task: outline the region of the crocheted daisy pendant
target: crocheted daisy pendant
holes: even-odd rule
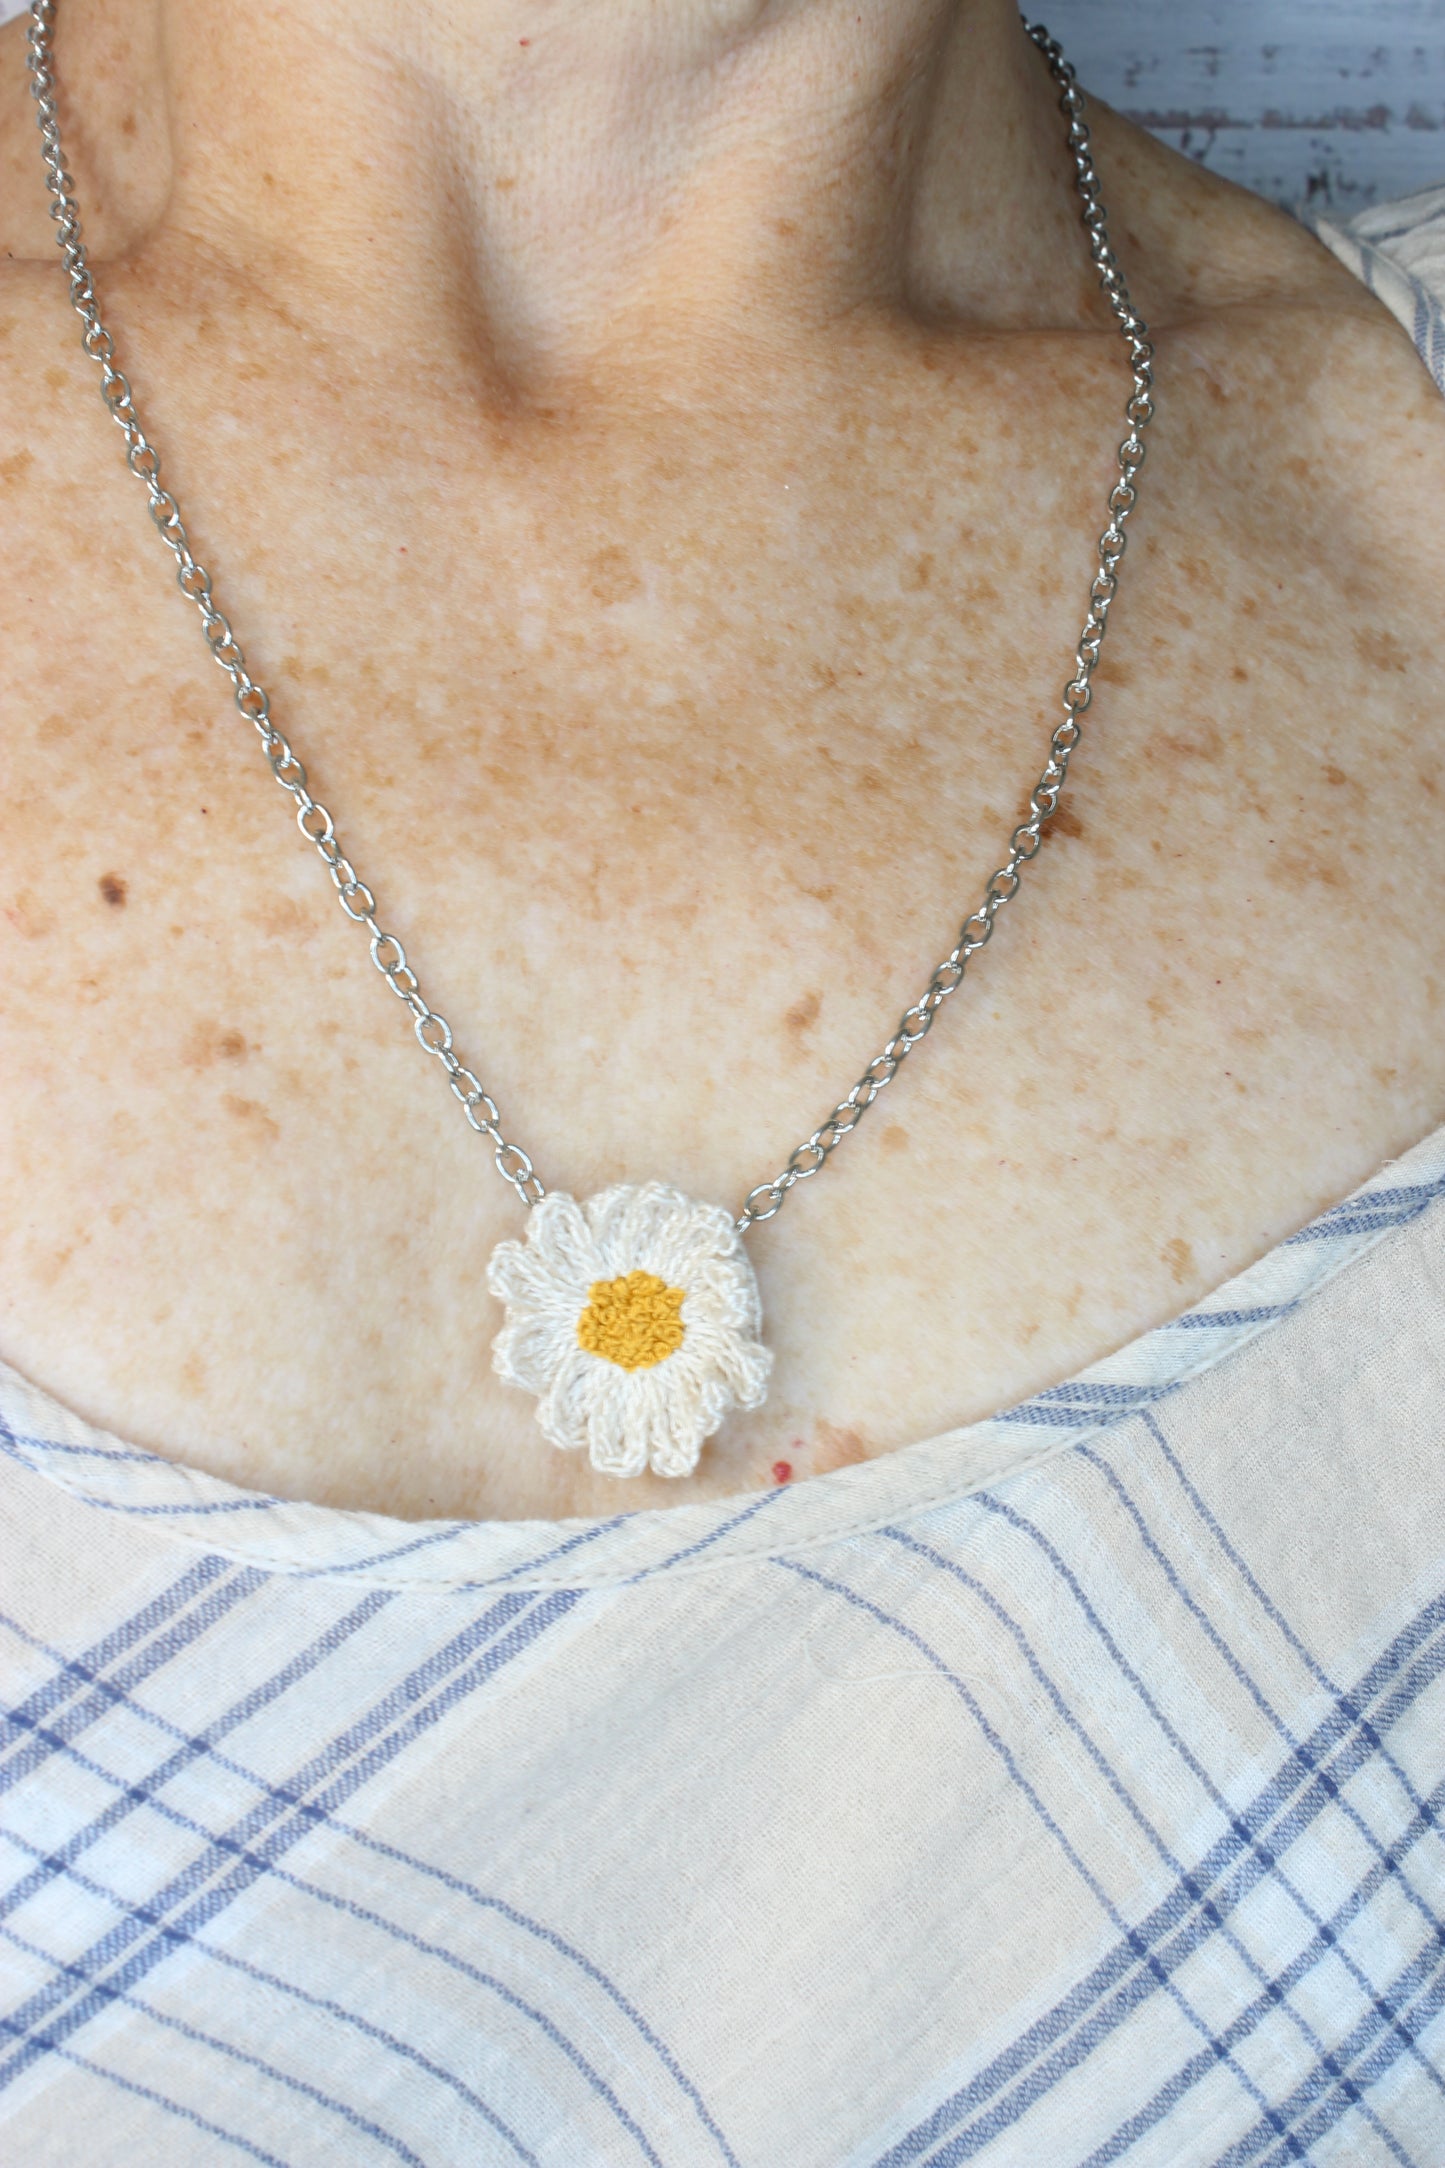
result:
[[[613,1186],[580,1204],[565,1192],[549,1192],[529,1212],[526,1240],[499,1243],[488,1266],[487,1284],[506,1306],[506,1320],[493,1345],[493,1367],[500,1377],[539,1396],[538,1421],[548,1441],[562,1450],[586,1450],[593,1468],[613,1476],[686,1476],[695,1469],[702,1447],[731,1409],[756,1409],[764,1400],[773,1356],[760,1342],[761,1307],[754,1275],[730,1213],[656,1183]]]

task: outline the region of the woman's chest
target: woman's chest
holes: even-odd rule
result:
[[[1057,479],[1030,456],[1009,517],[1004,469],[966,480],[880,453],[860,432],[851,479],[836,440],[811,460],[773,440],[676,476],[677,509],[657,460],[646,501],[580,460],[571,502],[552,463],[532,491],[409,506],[355,470],[337,473],[338,518],[319,490],[216,489],[243,536],[231,612],[257,674],[433,1006],[550,1188],[658,1178],[736,1209],[842,1099],[977,905],[1042,764],[1081,617],[1102,498],[1086,459]],[[1319,459],[1274,462],[1247,515],[1201,466],[1221,457],[1196,385],[1153,459],[1081,749],[1047,844],[933,1030],[822,1174],[749,1238],[777,1359],[770,1406],[720,1432],[695,1483],[724,1492],[887,1450],[1024,1396],[1188,1304],[1440,1119],[1445,1051],[1430,1024],[1445,963],[1432,701],[1445,656],[1407,540],[1421,509],[1405,496],[1388,560],[1361,559],[1319,519]],[[2,923],[10,993],[0,1240],[5,1357],[101,1422],[259,1487],[415,1513],[604,1512],[618,1491],[542,1448],[526,1400],[491,1376],[485,1257],[522,1214],[377,975],[168,584],[140,507],[110,494],[12,572],[11,807]]]

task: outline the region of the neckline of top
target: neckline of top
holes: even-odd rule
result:
[[[680,1572],[713,1572],[745,1561],[819,1547],[951,1505],[1007,1477],[1054,1459],[1186,1386],[1277,1330],[1310,1296],[1384,1239],[1445,1201],[1445,1125],[1188,1310],[1149,1330],[1073,1378],[993,1416],[806,1481],[740,1496],[582,1520],[407,1521],[251,1492],[128,1443],[81,1420],[8,1367],[0,1363],[0,1450],[91,1508],[148,1523],[153,1533],[272,1573],[421,1591],[622,1586]]]

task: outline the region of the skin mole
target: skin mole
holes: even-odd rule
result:
[[[123,877],[113,872],[107,872],[100,876],[98,882],[99,892],[108,905],[115,908],[123,908],[127,900],[127,882]]]

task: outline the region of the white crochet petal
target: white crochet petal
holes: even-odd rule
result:
[[[597,1382],[596,1373],[611,1367],[578,1346],[574,1339],[571,1349],[562,1359],[538,1405],[537,1418],[544,1435],[554,1446],[567,1451],[581,1450],[587,1446],[589,1408]]]
[[[761,1329],[761,1304],[751,1266],[744,1254],[734,1258],[705,1257],[686,1272],[685,1300],[681,1312],[684,1321],[754,1335]]]
[[[539,1395],[545,1393],[570,1353],[578,1349],[576,1324],[578,1300],[569,1294],[559,1301],[554,1299],[543,1308],[521,1310],[510,1317],[493,1342],[492,1368],[503,1380]]]
[[[610,1276],[621,1276],[639,1267],[666,1276],[657,1259],[667,1230],[680,1220],[685,1224],[690,1209],[688,1200],[676,1190],[657,1182],[640,1185],[615,1185],[587,1202],[586,1211],[593,1238]]]
[[[554,1192],[543,1198],[529,1214],[525,1241],[505,1240],[494,1251],[486,1273],[488,1288],[504,1302],[531,1307],[545,1305],[577,1290],[585,1304],[587,1288],[601,1275],[600,1260],[581,1208],[566,1193]]]
[[[691,1369],[699,1376],[720,1379],[729,1402],[742,1410],[751,1410],[763,1405],[773,1362],[772,1352],[758,1341],[745,1338],[730,1328],[719,1329],[710,1319],[690,1323],[685,1348]],[[686,1322],[687,1305],[682,1308]]]
[[[681,1284],[684,1273],[696,1273],[700,1265],[713,1260],[732,1262],[753,1285],[753,1273],[731,1214],[721,1206],[691,1204],[683,1198],[684,1212],[672,1212],[658,1229],[656,1239],[656,1263],[651,1267],[672,1284]]]
[[[606,1374],[596,1379],[589,1394],[586,1420],[590,1464],[601,1473],[624,1478],[641,1473],[647,1466],[646,1416],[648,1412],[647,1397],[635,1391],[645,1373],[627,1373],[604,1361],[599,1367]]]
[[[694,1471],[704,1442],[716,1430],[728,1410],[730,1395],[724,1382],[714,1374],[688,1375],[679,1368],[670,1382],[671,1390],[658,1395],[647,1430],[648,1462],[653,1472],[663,1477],[685,1477]]]
[[[598,1275],[602,1262],[584,1209],[566,1192],[550,1192],[528,1213],[527,1242],[536,1255],[553,1273],[588,1287]]]

